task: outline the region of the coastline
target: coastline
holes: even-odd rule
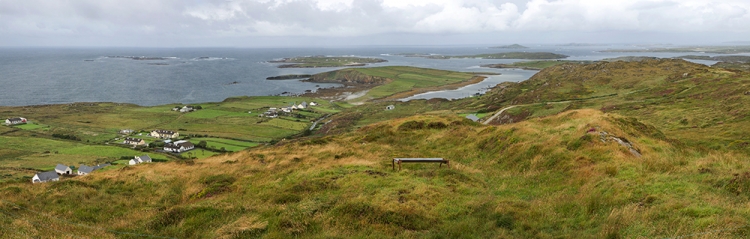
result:
[[[379,100],[394,101],[420,94],[431,92],[435,92],[449,90],[455,90],[466,86],[480,83],[485,80],[488,76],[475,76],[468,80],[462,82],[440,86],[424,88],[414,89],[405,92],[397,93],[393,95],[387,97],[376,99],[372,100]]]

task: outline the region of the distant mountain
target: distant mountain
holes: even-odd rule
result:
[[[517,44],[513,44],[511,45],[507,45],[491,47],[490,48],[508,49],[523,49],[528,48],[528,47],[521,45]]]
[[[568,46],[577,47],[594,46],[607,46],[607,44],[601,44],[583,43],[569,43],[565,44],[559,44],[555,46]]]

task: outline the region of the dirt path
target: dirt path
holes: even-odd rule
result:
[[[492,116],[488,119],[483,122],[483,124],[487,125],[490,121],[491,122],[497,117],[505,111],[512,108],[520,106],[524,106],[522,105],[514,105],[512,106],[511,106],[504,108],[497,112]]]

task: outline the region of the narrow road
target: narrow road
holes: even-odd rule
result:
[[[314,122],[310,128],[309,129],[311,132],[314,129],[319,122],[330,116],[330,114],[328,115],[326,115]]]
[[[502,109],[496,113],[488,119],[483,122],[483,124],[487,125],[490,121],[491,122],[497,117],[505,111],[512,108],[519,106],[522,106],[520,105],[514,105]]]
[[[569,100],[565,100],[567,101],[547,102],[543,103],[539,103],[525,104],[508,106],[508,107],[502,109],[496,113],[488,119],[483,122],[483,124],[487,125],[488,124],[505,111],[512,108],[520,106],[528,106],[538,104],[548,104],[546,105],[553,104],[557,104],[570,103],[573,101]]]

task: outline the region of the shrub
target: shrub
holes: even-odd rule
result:
[[[425,127],[425,122],[421,121],[407,121],[399,126],[398,129],[398,130],[403,131],[415,130],[424,129]]]

